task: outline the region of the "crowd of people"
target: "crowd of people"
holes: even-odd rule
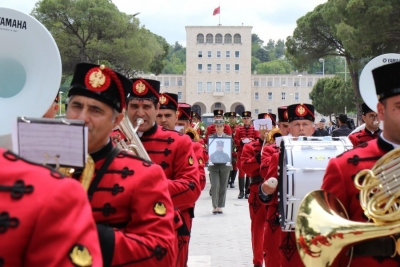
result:
[[[190,237],[196,202],[206,184],[205,166],[208,161],[212,214],[223,214],[228,186],[233,188],[238,175],[239,199],[248,199],[251,222],[251,237],[254,267],[269,266],[304,266],[296,245],[295,232],[283,232],[280,227],[277,190],[269,182],[278,175],[280,150],[274,141],[278,136],[329,136],[333,137],[348,136],[355,148],[330,161],[323,179],[322,189],[334,194],[343,204],[351,220],[368,221],[358,201],[359,190],[354,186],[353,178],[360,170],[370,169],[379,158],[400,145],[399,131],[400,63],[387,64],[372,71],[379,101],[376,112],[365,104],[362,105],[363,128],[353,130],[348,127],[348,118],[344,113],[337,116],[338,128],[326,127],[323,119],[316,126],[314,105],[302,103],[279,107],[276,113],[258,113],[258,120],[271,119],[272,129],[255,129],[250,111],[242,112],[243,125],[238,125],[235,112],[226,112],[230,123],[225,123],[223,110],[214,110],[214,123],[207,128],[204,140],[199,137],[200,131],[196,126],[201,117],[186,103],[179,103],[177,94],[160,92],[160,84],[157,80],[138,78],[130,79],[103,65],[80,63],[76,67],[68,93],[66,119],[83,120],[88,129],[88,152],[94,161],[95,171],[87,193],[78,185],[84,173],[77,171],[72,179],[66,179],[52,168],[31,163],[4,149],[0,149],[0,266],[164,266],[187,267]],[[355,252],[351,266],[398,266],[399,260],[393,257],[395,251],[374,248],[375,242],[359,244],[371,254]],[[144,148],[148,155],[141,155],[139,150],[126,151],[117,148],[117,143],[122,140],[126,143],[132,142],[118,126],[126,118],[137,129],[131,129],[140,141],[134,145]],[[54,117],[59,107],[57,98],[43,117]],[[395,237],[381,237],[380,244],[390,244]],[[379,128],[380,120],[385,122],[383,130]],[[174,130],[177,125],[183,128],[182,132]],[[278,128],[273,137],[269,133]]]

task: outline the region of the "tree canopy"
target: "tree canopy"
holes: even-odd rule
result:
[[[111,0],[42,0],[37,2],[31,14],[48,28],[52,34],[60,50],[64,73],[72,74],[76,64],[82,62],[105,64],[128,76],[133,76],[138,70],[149,71],[159,74],[163,68],[162,61],[168,53],[169,46],[165,39],[152,33],[140,25],[139,20],[133,15],[129,15],[119,11]]]

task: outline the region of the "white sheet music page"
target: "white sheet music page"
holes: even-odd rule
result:
[[[12,138],[17,138],[17,146],[14,150],[18,151],[20,156],[30,161],[40,164],[46,164],[75,167],[84,167],[86,161],[87,151],[87,139],[88,131],[83,121],[73,120],[67,120],[38,118],[29,118],[19,117],[17,124],[17,134]]]

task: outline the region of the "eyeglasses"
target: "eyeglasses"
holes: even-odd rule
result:
[[[378,118],[378,117],[377,113],[376,115],[372,114],[368,114],[367,116],[368,118],[373,119]]]

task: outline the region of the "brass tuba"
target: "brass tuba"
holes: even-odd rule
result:
[[[373,167],[371,170],[364,170],[359,172],[355,178],[355,185],[360,191],[360,202],[366,216],[374,221],[373,223],[354,222],[346,219],[348,216],[341,203],[331,194],[322,190],[317,190],[310,193],[303,199],[299,207],[298,216],[296,222],[296,240],[300,256],[306,266],[330,266],[344,247],[364,240],[380,237],[389,236],[400,232],[400,212],[399,207],[400,199],[400,181],[396,178],[399,174],[400,164],[400,147],[383,156]],[[396,256],[400,251],[397,251],[392,257]],[[393,239],[396,245],[398,240]]]
[[[279,128],[277,127],[274,128],[268,132],[267,136],[265,141],[266,141],[267,144],[274,144],[275,142],[275,138],[278,137],[282,136],[282,134]]]

